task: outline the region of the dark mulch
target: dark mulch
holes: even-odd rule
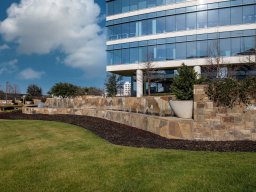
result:
[[[37,114],[31,115],[23,114],[19,111],[20,112],[6,113],[0,113],[0,119],[23,120],[40,120],[55,121],[67,123],[79,126],[87,129],[104,139],[114,144],[119,145],[137,147],[153,148],[172,149],[188,150],[199,151],[206,151],[233,152],[237,151],[244,152],[256,152],[256,141],[193,141],[183,140],[167,139],[149,132],[125,125],[121,124],[98,118],[85,116],[67,115],[45,115]]]

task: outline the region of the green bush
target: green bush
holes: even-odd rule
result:
[[[201,84],[203,81],[203,79],[198,77],[198,75],[194,70],[192,67],[189,67],[184,64],[182,64],[182,67],[178,69],[178,74],[180,75],[175,76],[171,89],[173,94],[175,95],[178,100],[192,100],[193,98],[193,85],[197,84]]]
[[[218,106],[223,106],[232,108],[236,103],[243,103],[247,105],[250,104],[251,100],[256,98],[256,77],[247,78],[243,80],[237,80],[232,78],[218,79],[215,80],[209,83],[209,87],[207,93],[207,94],[211,100],[215,102]]]

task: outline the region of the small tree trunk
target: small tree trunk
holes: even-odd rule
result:
[[[150,88],[151,86],[150,85],[151,83],[149,78],[148,80],[148,96],[150,96]]]

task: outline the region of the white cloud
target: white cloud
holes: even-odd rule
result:
[[[18,63],[18,60],[16,59],[11,60],[6,62],[0,63],[0,75],[4,73],[11,73],[15,72],[18,68],[16,64]]]
[[[26,68],[28,69],[25,69],[19,73],[19,77],[22,79],[29,80],[36,79],[40,79],[44,73],[45,72],[42,72],[36,71],[30,68]]]
[[[11,48],[6,44],[2,44],[4,45],[0,45],[0,52],[6,50]]]
[[[105,52],[105,35],[103,29],[98,25],[100,12],[100,7],[91,0],[21,0],[20,4],[12,4],[8,11],[8,16],[4,21],[0,22],[0,32],[6,41],[11,42],[17,42],[19,53],[30,54],[34,53],[39,54],[47,54],[54,50],[58,49],[65,54],[64,63],[70,66],[83,69],[89,73],[104,70],[106,53]]]

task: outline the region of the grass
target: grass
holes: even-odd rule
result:
[[[10,192],[65,191],[71,192],[76,191],[142,191],[150,192],[159,191],[164,192],[181,191],[205,191],[222,192],[227,191],[229,192],[256,191],[256,153],[228,153],[198,152],[136,148],[117,146],[111,144],[103,140],[86,130],[78,127],[62,123],[42,121],[14,121],[0,120],[0,192]]]

